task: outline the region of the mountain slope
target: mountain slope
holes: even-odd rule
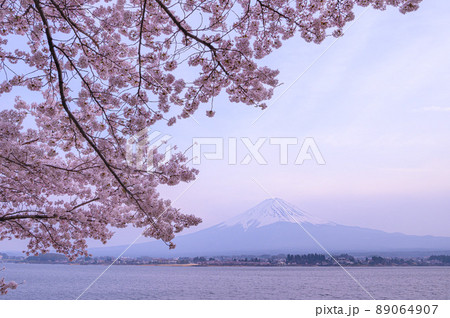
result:
[[[245,212],[222,223],[220,225],[229,226],[240,225],[246,230],[255,227],[261,227],[279,222],[298,223],[322,224],[331,223],[312,216],[281,199],[275,198],[277,199],[268,199],[262,202],[253,208]]]
[[[255,207],[239,215],[217,225],[200,231],[175,238],[176,250],[170,250],[160,241],[137,244],[130,247],[124,255],[129,256],[173,257],[182,256],[208,256],[250,254],[256,255],[261,254],[323,252],[319,244],[332,253],[345,252],[390,252],[413,251],[450,251],[450,237],[415,236],[396,233],[387,233],[382,231],[350,226],[341,225],[316,218],[280,199],[270,199],[264,201]],[[90,251],[95,255],[115,256],[121,253],[126,247],[95,248]]]

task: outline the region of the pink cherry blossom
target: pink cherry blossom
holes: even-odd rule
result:
[[[0,278],[0,295],[4,295],[8,293],[8,290],[12,290],[17,288],[18,284],[15,282],[14,281],[6,282],[4,278]],[[1,268],[0,271],[6,270],[5,269],[5,268]]]

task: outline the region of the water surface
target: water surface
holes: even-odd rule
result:
[[[113,266],[83,295],[82,299],[369,299],[369,296],[340,268],[336,267],[182,267],[160,266],[121,266]],[[98,265],[58,265],[36,264],[4,264],[7,270],[1,273],[8,279],[24,283],[0,299],[76,299],[107,267]],[[450,299],[450,267],[359,267],[346,269],[377,299]]]

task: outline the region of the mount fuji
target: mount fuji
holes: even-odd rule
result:
[[[317,225],[322,224],[333,224],[312,216],[287,202],[277,198],[278,199],[268,199],[262,202],[253,208],[239,215],[219,224],[219,226],[226,226],[230,227],[238,225],[244,229],[245,231],[254,228],[264,227],[265,226],[280,222],[297,223],[305,223]]]
[[[341,252],[363,254],[376,253],[394,253],[450,251],[450,237],[416,236],[397,233],[387,233],[382,231],[359,227],[342,225],[319,219],[280,199],[267,199],[251,209],[219,224],[197,232],[176,237],[173,241],[176,245],[175,250],[170,250],[160,241],[135,244],[128,249],[124,256],[176,257],[184,256],[254,255],[288,253],[302,253],[317,252],[324,253],[323,247],[332,254]],[[95,256],[118,256],[127,246],[112,247],[96,248],[89,250]]]

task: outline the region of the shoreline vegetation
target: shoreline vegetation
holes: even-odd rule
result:
[[[4,263],[39,264],[94,265],[109,265],[114,262],[115,265],[158,266],[173,266],[182,267],[205,266],[261,266],[265,267],[284,266],[298,266],[319,267],[344,266],[361,267],[384,266],[450,266],[450,255],[434,255],[427,257],[407,257],[403,258],[395,257],[383,257],[374,255],[369,257],[357,257],[347,254],[335,255],[331,257],[321,254],[285,254],[253,256],[244,255],[238,256],[229,256],[207,257],[200,256],[192,257],[165,258],[145,257],[121,257],[115,261],[115,257],[108,256],[102,257],[80,257],[74,261],[70,261],[62,254],[51,253],[25,257],[26,256],[11,256],[5,253],[0,253],[0,262]]]

